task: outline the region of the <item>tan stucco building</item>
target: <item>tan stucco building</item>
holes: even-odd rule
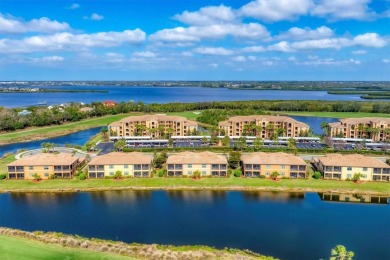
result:
[[[327,154],[326,156],[314,158],[313,162],[316,167],[323,175],[324,179],[333,179],[344,180],[348,178],[352,179],[355,173],[360,173],[364,176],[360,180],[369,181],[390,181],[390,166],[383,162],[377,159],[357,154],[350,154],[346,155],[336,154]]]
[[[22,157],[22,158],[7,165],[8,171],[8,179],[34,179],[33,175],[36,173],[43,179],[48,179],[50,175],[54,174],[58,178],[71,178],[79,166],[84,162],[84,158],[80,158],[68,153],[53,154],[51,153],[44,153],[35,155]]]
[[[372,139],[376,142],[383,141],[381,142],[390,141],[390,118],[346,118],[342,119],[339,119],[339,122],[329,123],[329,131],[330,137],[352,138],[367,139]]]
[[[176,116],[160,115],[145,115],[143,116],[131,116],[109,125],[109,131],[111,136],[123,137],[130,136],[150,136],[153,138],[157,138],[162,136],[164,132],[166,133],[171,129],[171,135],[183,136],[190,135],[195,130],[197,130],[198,125],[196,121],[189,120],[183,117]]]
[[[231,117],[227,120],[219,123],[219,128],[220,132],[224,132],[224,135],[229,136],[241,136],[245,135],[250,136],[256,136],[263,139],[272,139],[273,135],[277,132],[277,129],[283,129],[281,136],[288,137],[296,137],[300,136],[300,134],[309,130],[309,126],[292,118],[284,116],[256,115],[249,116],[239,116]]]
[[[167,176],[172,177],[191,176],[195,171],[199,171],[201,174],[201,176],[227,177],[227,160],[225,156],[206,151],[204,152],[183,152],[169,156],[166,163],[167,169]]]
[[[117,171],[121,171],[124,177],[150,177],[151,168],[152,166],[153,156],[145,154],[138,152],[125,153],[117,152],[114,152],[99,156],[92,159],[88,164],[88,178],[99,178],[110,177],[114,176]]]
[[[285,177],[292,178],[306,178],[306,173],[307,165],[305,161],[299,157],[294,155],[280,152],[276,153],[271,153],[257,152],[255,153],[245,154],[241,156],[243,167],[243,172],[245,177],[260,177],[260,175],[264,175],[267,177],[269,177],[271,173],[275,171],[279,173],[279,178]]]

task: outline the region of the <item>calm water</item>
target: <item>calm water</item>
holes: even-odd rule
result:
[[[226,192],[198,191],[177,191],[173,192],[159,191],[141,192],[127,191],[61,194],[36,194],[32,193],[8,194],[0,194],[0,226],[30,230],[57,231],[72,234],[131,242],[172,244],[176,245],[199,244],[214,246],[219,248],[228,247],[247,249],[285,259],[328,259],[330,249],[338,244],[343,244],[350,250],[354,251],[357,259],[390,259],[390,208],[388,204],[359,204],[322,201],[317,193]]]
[[[131,100],[149,103],[188,102],[219,101],[256,100],[362,100],[359,95],[333,95],[329,94],[325,91],[289,91],[267,90],[256,91],[254,90],[232,90],[224,88],[179,87],[130,87],[116,86],[98,87],[92,86],[88,87],[84,86],[71,86],[69,87],[60,87],[63,89],[91,89],[108,90],[108,93],[0,93],[0,106],[11,107],[18,107],[35,105],[39,102],[46,102],[50,105],[72,102],[80,102],[89,103],[93,101],[101,101],[106,100],[123,101],[127,102]]]
[[[0,146],[0,158],[6,153],[12,152],[14,153],[20,149],[28,149],[28,150],[41,148],[41,143],[46,142],[50,142],[55,144],[58,146],[63,146],[66,144],[82,145],[90,139],[94,135],[100,132],[101,127],[96,127],[98,128],[93,128],[85,130],[62,136],[35,141],[31,141],[22,143],[18,143]]]
[[[324,134],[324,133],[320,126],[322,122],[332,123],[333,122],[337,122],[340,120],[337,118],[331,118],[321,117],[301,116],[288,116],[304,123],[308,124],[313,131],[315,135],[319,135]]]

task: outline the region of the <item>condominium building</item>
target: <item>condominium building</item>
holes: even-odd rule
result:
[[[309,126],[306,124],[289,117],[283,116],[255,115],[249,116],[239,116],[231,117],[227,120],[219,123],[219,130],[222,135],[231,136],[255,136],[259,137],[263,139],[272,139],[277,136],[292,137],[297,137],[306,132],[309,131]]]
[[[171,135],[182,136],[191,135],[194,130],[197,130],[198,125],[196,121],[189,120],[183,117],[176,116],[160,115],[146,115],[142,116],[131,116],[109,125],[109,131],[111,136],[125,137],[128,136],[150,136],[153,138],[161,137],[167,134]]]
[[[339,119],[339,122],[329,123],[329,131],[330,137],[352,138],[367,139],[371,139],[376,142],[383,141],[390,141],[390,118],[345,118],[343,119]]]
[[[145,154],[138,152],[125,153],[117,152],[113,152],[104,155],[98,156],[92,159],[88,164],[88,178],[99,178],[110,177],[114,176],[117,171],[121,172],[123,176],[128,177],[150,177],[151,167],[154,156]]]
[[[44,153],[30,156],[26,155],[20,159],[11,163],[7,165],[8,171],[8,179],[34,179],[34,175],[38,174],[41,179],[48,179],[50,175],[54,175],[58,178],[71,178],[79,166],[84,162],[84,158],[80,158],[71,154],[67,153],[54,154],[52,153]]]
[[[363,174],[361,180],[370,181],[390,181],[390,166],[383,162],[377,159],[357,154],[342,155],[340,154],[327,154],[326,156],[314,158],[313,162],[316,167],[318,171],[320,171],[325,179],[333,179],[344,180],[348,178],[350,179],[353,178],[354,174],[359,173]]]
[[[169,156],[166,163],[167,167],[167,173],[168,177],[172,177],[191,176],[195,171],[199,171],[201,174],[201,176],[227,177],[227,160],[225,156],[219,155],[208,151],[202,152],[183,152]]]
[[[264,175],[268,177],[275,171],[279,173],[279,178],[285,177],[292,178],[306,178],[306,173],[307,165],[305,161],[299,157],[294,155],[280,152],[276,153],[272,153],[256,152],[257,153],[246,154],[242,155],[243,171],[245,177],[260,177],[260,175]]]

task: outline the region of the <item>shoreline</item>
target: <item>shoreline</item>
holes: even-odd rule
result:
[[[120,186],[118,187],[105,187],[71,188],[60,188],[54,189],[46,188],[28,189],[24,188],[20,189],[0,189],[0,193],[66,193],[89,192],[116,191],[122,191],[126,190],[135,191],[230,191],[253,192],[253,191],[260,192],[283,192],[294,193],[298,192],[309,193],[327,193],[350,194],[373,195],[382,196],[386,196],[390,197],[390,192],[381,192],[366,190],[368,191],[355,190],[333,189],[304,188],[268,187],[251,187],[237,186],[227,187],[229,186],[221,187],[209,187],[205,186],[201,187],[193,187],[189,186],[171,187],[168,186],[164,187],[130,186]]]

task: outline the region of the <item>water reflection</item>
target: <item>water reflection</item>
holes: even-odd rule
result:
[[[248,200],[251,200],[256,201],[254,200],[263,201],[284,202],[286,202],[304,200],[305,196],[305,193],[301,192],[277,192],[269,191],[271,192],[257,191],[244,191],[243,194],[244,198]]]
[[[362,203],[383,204],[389,204],[389,198],[386,196],[369,195],[363,194],[354,194],[332,193],[318,193],[318,194],[323,201],[339,202],[354,203]]]
[[[191,191],[179,190],[177,191],[168,191],[167,193],[169,198],[174,199],[176,199],[188,202],[211,202],[214,200],[221,200],[226,198],[226,191],[209,191],[205,190]]]
[[[119,190],[117,191],[101,191],[86,193],[87,196],[91,203],[115,204],[131,204],[142,203],[142,201],[149,201],[152,195],[152,191],[129,191]]]

